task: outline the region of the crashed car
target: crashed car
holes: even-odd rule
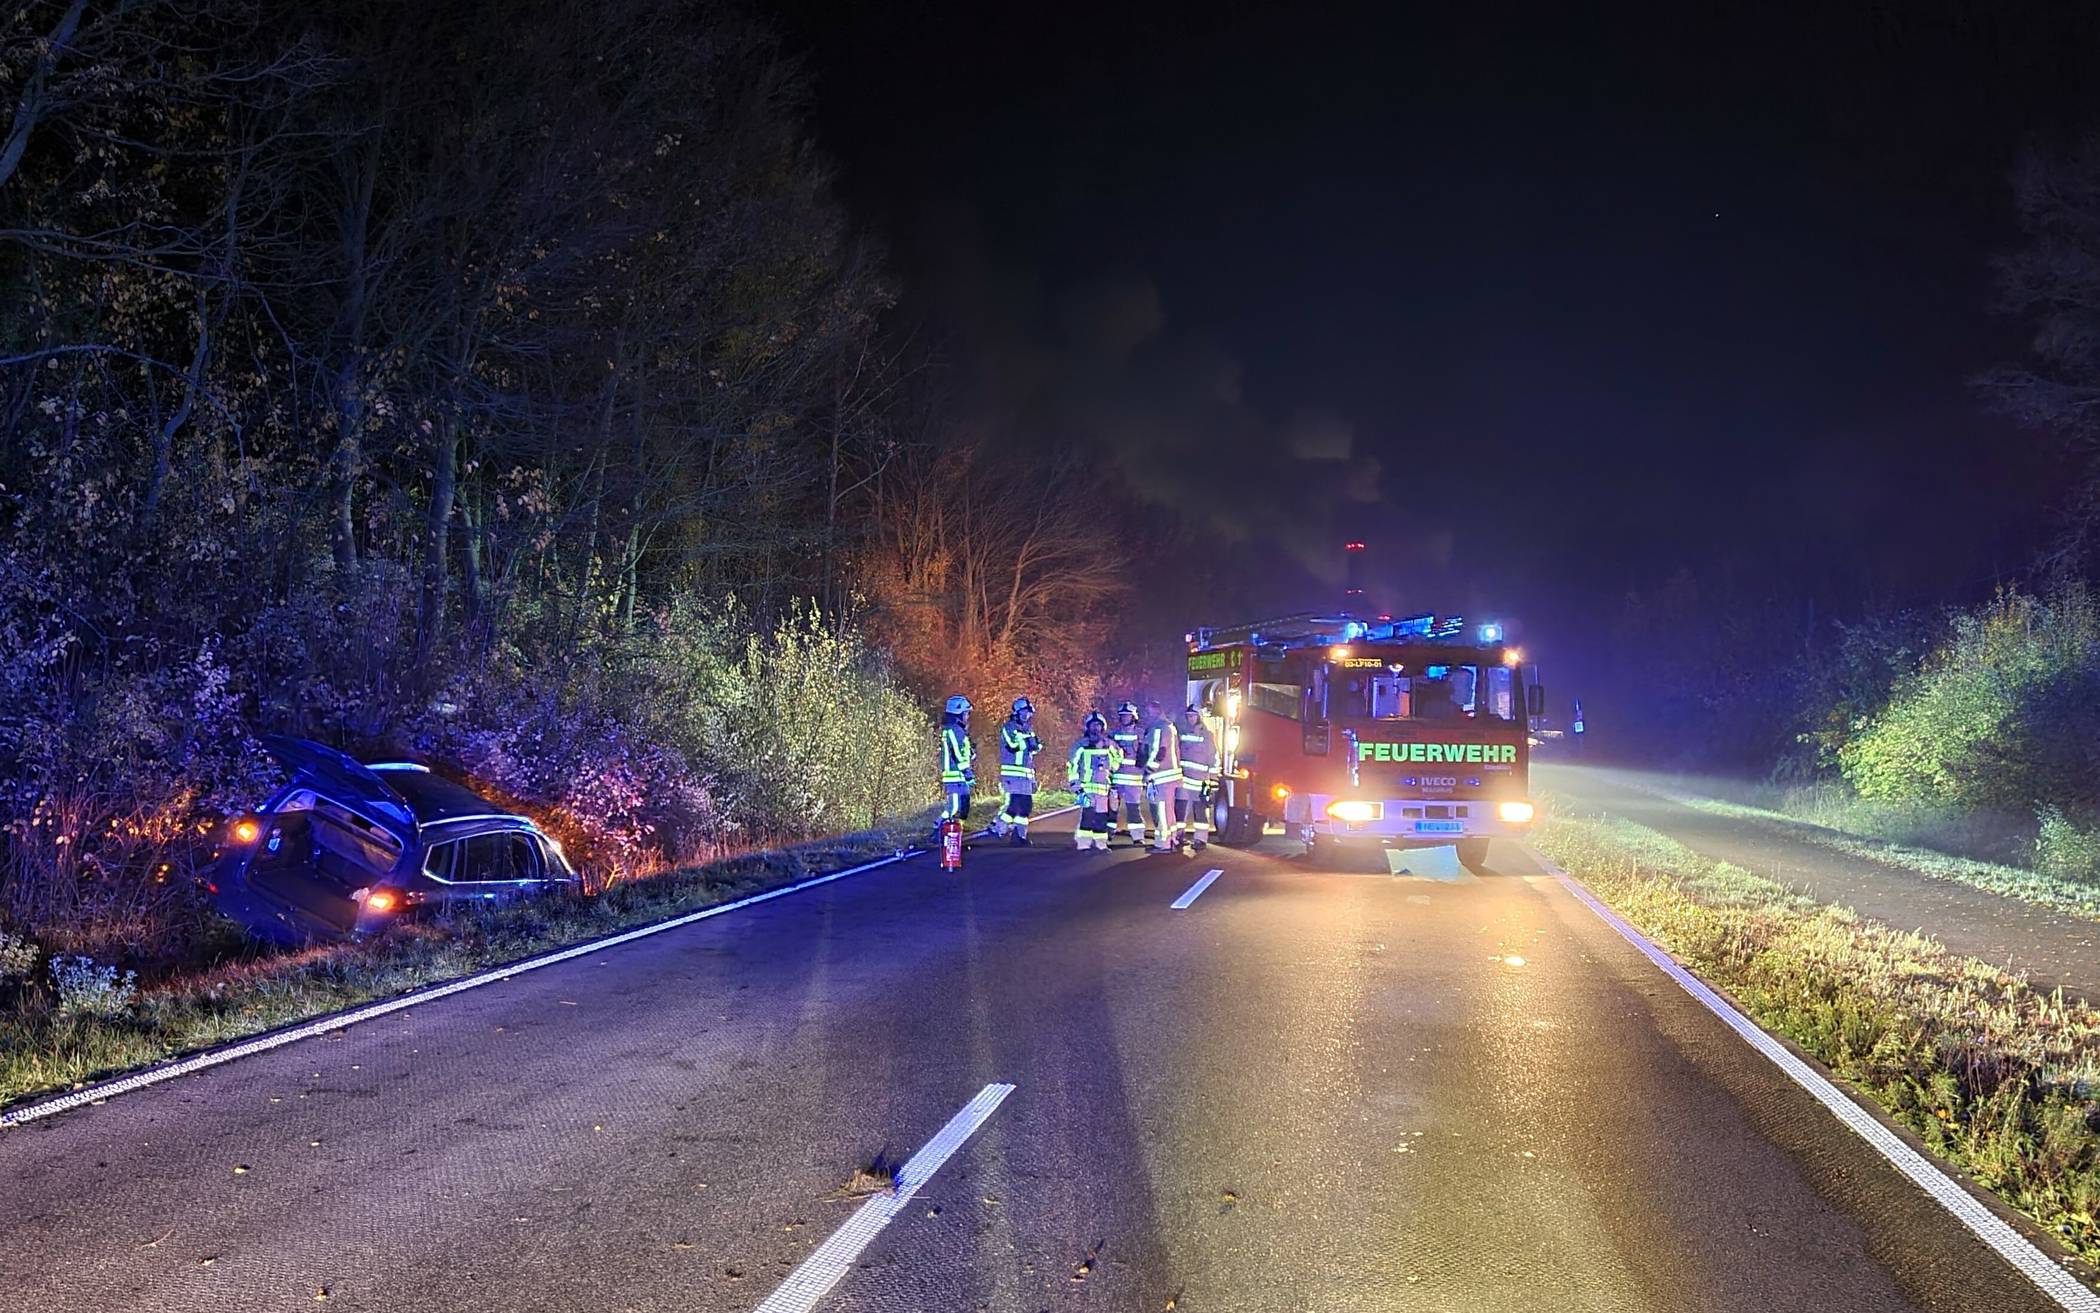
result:
[[[287,944],[354,937],[379,931],[413,914],[449,905],[487,905],[577,888],[579,880],[558,842],[525,817],[508,812],[420,764],[398,761],[366,764],[316,742],[279,736],[262,741],[291,777],[259,810],[231,822],[207,883],[220,910],[259,937]]]

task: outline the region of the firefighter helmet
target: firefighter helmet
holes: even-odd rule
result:
[[[1107,724],[1106,719],[1102,712],[1095,710],[1088,713],[1083,722],[1083,727],[1086,732],[1092,733],[1098,731],[1105,732]]]
[[[1119,716],[1127,715],[1135,719],[1138,713],[1138,707],[1134,702],[1126,700],[1117,706],[1117,712]]]
[[[1016,717],[1026,714],[1033,714],[1034,708],[1029,698],[1024,696],[1015,699],[1012,705],[1012,712]]]
[[[963,695],[954,695],[949,698],[945,705],[946,714],[953,715],[960,715],[967,714],[972,709],[970,701]]]

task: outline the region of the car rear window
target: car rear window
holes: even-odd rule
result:
[[[308,869],[345,890],[363,886],[391,871],[399,857],[400,843],[393,836],[332,800],[308,795],[300,808],[279,811],[256,862],[257,873],[292,877]]]

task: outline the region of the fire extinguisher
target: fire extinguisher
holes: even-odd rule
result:
[[[940,827],[941,853],[941,869],[948,871],[959,871],[962,866],[963,843],[962,826],[959,819],[951,817],[943,821]]]

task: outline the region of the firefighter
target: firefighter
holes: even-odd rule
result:
[[[1126,700],[1117,707],[1116,725],[1109,735],[1119,750],[1119,756],[1113,772],[1114,796],[1122,805],[1126,827],[1132,846],[1141,846],[1145,843],[1144,773],[1141,761],[1144,732],[1138,721],[1138,709],[1135,703]]]
[[[1116,808],[1113,779],[1121,760],[1120,749],[1108,733],[1106,718],[1097,710],[1086,716],[1082,737],[1074,744],[1068,764],[1068,780],[1079,800],[1081,808],[1074,843],[1079,850],[1107,851]]]
[[[1011,846],[1030,846],[1027,834],[1037,780],[1034,762],[1042,747],[1041,741],[1032,728],[1034,709],[1029,698],[1021,697],[1013,702],[1010,716],[1000,729],[1000,777],[1005,803],[991,826],[993,834],[1007,837]]]
[[[1218,753],[1216,739],[1204,723],[1200,709],[1195,703],[1185,706],[1178,736],[1178,760],[1181,776],[1174,805],[1180,840],[1198,853],[1207,848],[1210,837],[1210,803],[1218,780]]]
[[[1176,729],[1164,715],[1163,704],[1155,697],[1146,700],[1147,719],[1141,747],[1146,811],[1155,829],[1152,852],[1169,853],[1177,850],[1172,819],[1174,798],[1181,779],[1178,761],[1178,737]]]
[[[976,752],[968,733],[971,704],[963,695],[954,695],[946,701],[941,733],[941,783],[945,800],[941,819],[943,823],[950,819],[967,820],[971,807],[975,775],[974,764]]]

